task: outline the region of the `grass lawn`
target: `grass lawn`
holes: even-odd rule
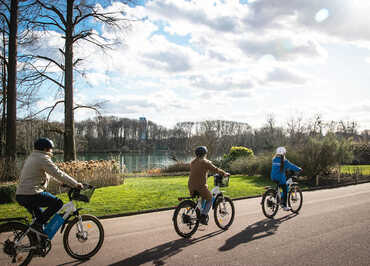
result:
[[[117,214],[139,211],[176,206],[178,202],[177,198],[183,196],[188,196],[187,183],[189,177],[181,176],[171,177],[147,177],[129,178],[125,179],[125,184],[118,186],[105,187],[96,189],[94,194],[89,204],[78,202],[78,206],[84,208],[83,213],[89,213],[98,216]],[[260,177],[251,177],[240,175],[235,175],[230,178],[229,187],[223,189],[226,195],[232,198],[245,196],[260,195],[264,190],[264,186],[271,185],[270,181]],[[24,216],[29,216],[26,210],[16,203],[9,204],[0,204],[0,218]],[[208,179],[209,188],[213,189],[213,179],[212,177]],[[65,203],[67,200],[67,196],[63,194],[59,196]]]
[[[345,174],[353,174],[357,171],[363,175],[370,175],[370,165],[343,165],[341,168],[341,172]]]

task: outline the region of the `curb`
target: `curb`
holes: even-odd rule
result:
[[[99,219],[107,219],[123,217],[137,215],[150,213],[157,212],[172,210],[176,208],[178,206],[174,206],[172,207],[167,207],[148,210],[139,211],[135,212],[131,212],[120,214],[114,214],[110,215],[98,216]],[[364,180],[356,182],[351,182],[340,184],[331,185],[314,187],[310,188],[302,189],[302,191],[313,191],[325,189],[333,189],[335,188],[361,184],[370,183],[370,180]],[[254,198],[258,198],[262,196],[263,195],[254,195],[252,196],[247,196],[234,198],[231,200],[235,201]]]

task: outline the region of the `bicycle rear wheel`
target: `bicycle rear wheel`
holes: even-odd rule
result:
[[[196,205],[193,201],[189,200],[184,200],[186,201],[181,202],[175,210],[173,217],[174,228],[178,235],[185,238],[189,238],[197,231],[199,224],[199,219],[198,221],[199,214],[199,210],[196,209]]]
[[[214,211],[214,217],[216,225],[221,229],[226,230],[230,227],[233,222],[235,214],[235,209],[234,205],[232,201],[229,197],[218,197],[217,200],[215,204]]]
[[[289,191],[288,196],[288,203],[293,213],[298,213],[302,206],[303,202],[303,195],[301,189],[296,185],[292,185]]]
[[[0,265],[28,265],[32,259],[34,253],[34,249],[33,249],[35,241],[31,232],[27,233],[20,241],[19,239],[28,228],[25,224],[17,222],[9,222],[1,225],[0,226]],[[15,247],[15,241],[19,241]]]
[[[261,205],[262,203],[262,208],[263,212],[266,217],[271,219],[272,218],[276,215],[277,211],[278,211],[279,205],[276,199],[276,191],[273,189],[268,189],[263,195]]]
[[[69,223],[64,233],[63,237],[63,241],[64,247],[66,251],[71,257],[79,260],[83,260],[88,259],[95,255],[100,249],[103,243],[104,239],[104,230],[102,225],[99,220],[95,216],[89,215],[81,215],[81,224],[78,217]]]

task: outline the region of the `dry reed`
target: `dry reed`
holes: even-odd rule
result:
[[[97,161],[81,161],[63,162],[55,163],[59,168],[77,180],[82,183],[87,183],[93,185],[97,187],[102,187],[106,186],[119,185],[123,183],[123,175],[121,175],[119,163],[114,160],[101,160]],[[50,182],[48,190],[52,192],[59,192],[59,185],[55,182]]]

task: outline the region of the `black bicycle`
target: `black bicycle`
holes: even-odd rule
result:
[[[35,220],[34,213],[31,225],[26,217],[22,217],[1,219],[0,230],[0,265],[28,265],[34,256],[45,257],[49,252],[51,248],[51,240],[56,232],[60,229],[61,234],[64,230],[63,241],[63,246],[67,253],[73,258],[83,260],[90,258],[96,254],[100,249],[104,240],[104,230],[102,225],[98,219],[94,216],[86,214],[78,214],[82,208],[77,208],[72,200],[89,202],[95,188],[92,186],[85,184],[82,190],[74,188],[69,188],[68,195],[70,201],[64,205],[50,221],[45,230],[49,236],[48,238],[43,237],[39,232],[32,228],[32,224]]]
[[[281,194],[279,186],[279,182],[275,182],[276,186],[275,187],[267,186],[261,200],[262,210],[264,214],[267,218],[273,218],[276,214],[278,212],[279,206],[281,203]],[[292,176],[286,182],[288,186],[287,200],[288,206],[293,213],[299,213],[302,206],[303,200],[303,195],[301,190],[296,181],[298,176]]]
[[[198,192],[189,197],[181,197],[177,199],[181,202],[174,211],[173,220],[175,230],[181,237],[190,238],[198,229],[200,221],[200,211],[202,207],[202,200]],[[220,191],[220,187],[227,187],[229,183],[229,176],[222,176],[218,174],[214,174],[214,183],[215,187],[211,190],[212,196],[212,207],[214,211],[214,219],[217,226],[223,230],[227,230],[233,222],[235,214],[235,208],[232,200],[224,195],[222,191]]]

